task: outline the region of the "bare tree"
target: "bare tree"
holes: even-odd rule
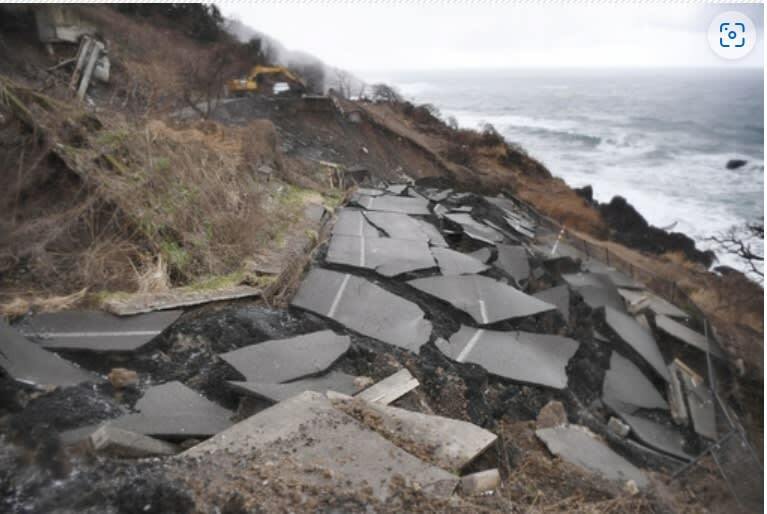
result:
[[[763,265],[764,259],[763,248],[755,247],[754,242],[764,240],[764,224],[763,223],[751,223],[744,226],[736,226],[718,235],[706,239],[714,242],[720,251],[733,255],[744,261],[752,272],[763,280],[764,274]]]
[[[207,119],[216,107],[224,95],[226,81],[241,74],[243,65],[238,58],[238,54],[229,44],[219,44],[202,53],[196,52],[185,60],[183,67],[184,79],[182,90],[184,101],[202,117]]]
[[[395,88],[386,84],[380,83],[371,85],[371,93],[373,101],[377,101],[391,103],[402,102],[403,98]]]
[[[336,87],[336,92],[343,98],[347,99],[351,97],[352,91],[352,82],[353,82],[351,74],[341,69],[335,69]]]

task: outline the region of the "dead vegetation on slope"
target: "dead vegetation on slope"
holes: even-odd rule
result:
[[[235,274],[264,247],[277,245],[289,226],[300,221],[303,212],[302,189],[279,180],[297,174],[294,162],[284,162],[277,152],[277,135],[271,122],[263,121],[244,127],[224,127],[212,122],[197,122],[175,127],[158,120],[136,123],[114,112],[107,116],[86,113],[2,78],[2,109],[5,122],[1,151],[8,168],[10,186],[0,194],[0,204],[11,216],[3,219],[0,243],[4,295],[7,302],[23,292],[28,298],[69,295],[77,291],[161,291],[173,286],[204,283],[206,277]],[[274,181],[258,170],[265,165],[274,171]],[[309,177],[304,177],[304,187],[321,187]]]

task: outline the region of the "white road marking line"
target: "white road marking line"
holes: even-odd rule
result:
[[[360,249],[360,253],[359,266],[365,268],[365,248],[364,225],[365,221],[364,218],[361,214],[360,217],[359,227]]]
[[[485,302],[483,302],[485,301],[480,299],[479,302],[480,310],[480,314],[483,324],[487,324],[488,323],[488,319]]]
[[[483,333],[484,333],[484,329],[478,329],[476,333],[472,337],[464,348],[460,353],[456,359],[457,362],[464,362],[464,360],[473,349]]]
[[[335,296],[329,311],[328,312],[327,317],[333,317],[337,308],[343,293],[351,276],[350,274],[346,274]]]
[[[51,339],[56,338],[73,338],[96,337],[122,337],[145,336],[152,336],[160,334],[161,330],[155,330],[151,331],[134,331],[112,332],[41,332],[25,333],[25,335],[36,337]]]

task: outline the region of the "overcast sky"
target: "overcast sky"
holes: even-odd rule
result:
[[[763,26],[763,5],[728,5],[654,4],[634,5],[518,4],[480,0],[460,2],[454,0],[402,2],[326,1],[314,2],[293,0],[263,1],[255,3],[218,3],[223,13],[278,39],[288,48],[312,53],[329,64],[356,72],[363,76],[376,71],[399,70],[534,67],[597,67],[762,66],[764,59]],[[706,35],[709,25],[716,14],[729,10],[738,10],[750,17],[759,28],[759,41],[749,56],[739,61],[726,61],[716,56],[709,47]]]

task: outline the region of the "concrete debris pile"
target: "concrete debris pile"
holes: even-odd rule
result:
[[[650,483],[642,468],[684,463],[718,436],[714,404],[705,379],[705,353],[721,358],[721,350],[711,345],[687,313],[643,289],[629,276],[580,254],[535,222],[535,218],[511,198],[482,196],[408,184],[389,184],[358,190],[338,213],[330,239],[298,287],[289,312],[236,306],[215,312],[158,312],[122,318],[90,311],[34,315],[12,326],[0,324],[0,366],[8,377],[27,388],[68,391],[79,384],[93,384],[89,393],[110,405],[109,415],[79,418],[58,428],[63,441],[87,444],[91,450],[118,458],[173,455],[180,478],[211,492],[232,474],[248,477],[255,463],[271,462],[270,480],[277,476],[305,484],[368,488],[373,497],[385,502],[401,480],[434,497],[491,492],[503,482],[494,463],[495,417],[469,405],[464,420],[437,414],[422,398],[445,397],[437,412],[446,413],[460,402],[445,393],[416,394],[450,374],[485,372],[487,378],[470,393],[481,399],[490,385],[513,398],[535,397],[537,406],[555,399],[558,412],[535,432],[551,453],[592,475],[643,489]],[[502,415],[530,419],[514,412],[516,403],[507,403]],[[105,399],[101,391],[111,383],[114,398]],[[195,477],[181,473],[191,461]],[[199,475],[210,478],[200,486]]]

